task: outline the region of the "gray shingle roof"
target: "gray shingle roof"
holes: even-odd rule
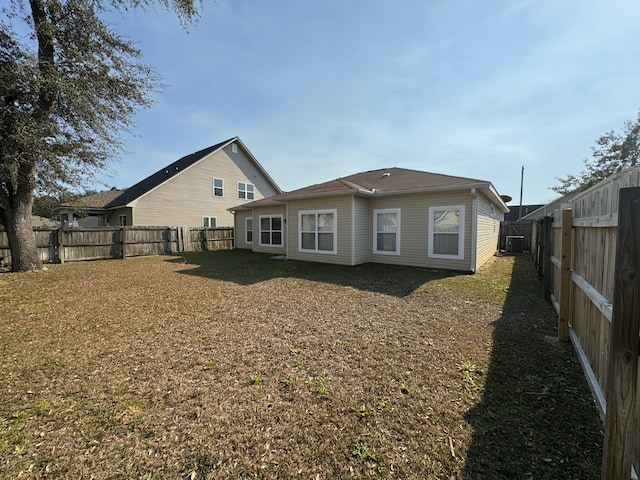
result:
[[[351,193],[365,192],[382,194],[392,192],[396,193],[420,190],[458,187],[463,188],[481,184],[490,184],[490,182],[476,179],[439,174],[428,172],[393,167],[368,171],[313,185],[282,194],[277,198],[284,200],[292,197],[312,195]]]
[[[165,167],[161,169],[132,186],[128,188],[120,195],[108,203],[104,208],[112,208],[125,205],[146,193],[175,176],[186,168],[192,165],[236,138],[235,137],[185,156]]]
[[[363,172],[317,184],[312,185],[264,199],[240,205],[229,210],[245,210],[257,207],[276,205],[296,198],[317,197],[347,194],[362,195],[376,195],[409,193],[413,192],[478,188],[493,192],[495,202],[502,205],[503,211],[509,211],[493,188],[492,184],[488,181],[464,177],[460,177],[408,169],[393,167]]]
[[[73,202],[74,206],[85,208],[104,208],[112,201],[118,197],[123,194],[124,190],[107,190],[79,198]]]

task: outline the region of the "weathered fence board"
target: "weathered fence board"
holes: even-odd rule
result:
[[[620,352],[622,343],[613,341],[614,331],[612,324],[616,317],[616,306],[614,302],[614,292],[621,287],[623,275],[615,272],[620,252],[618,236],[624,234],[620,229],[619,218],[630,213],[629,208],[620,203],[620,191],[629,187],[640,188],[640,166],[615,175],[575,197],[570,202],[571,223],[563,229],[560,210],[554,211],[551,235],[545,233],[545,223],[541,221],[532,229],[540,244],[532,253],[545,283],[545,289],[559,315],[568,316],[571,340],[575,345],[589,381],[602,413],[613,411],[618,423],[624,422],[633,429],[633,437],[617,437],[631,453],[631,460],[625,460],[627,466],[604,478],[627,478],[632,466],[638,471],[640,464],[640,442],[635,441],[640,431],[640,396],[635,394],[640,378],[637,365],[638,354],[625,355],[633,365],[625,370],[616,365],[612,358],[625,354]],[[619,398],[610,398],[610,393],[604,394],[604,387],[620,374],[621,370],[633,372],[632,379],[627,378],[622,386],[618,378],[619,387],[626,389],[624,407],[619,411]],[[613,462],[610,458],[615,458],[619,468],[620,455],[612,450],[622,448],[610,439],[603,460],[603,476],[605,471],[605,464]],[[565,279],[570,270],[571,290],[568,302],[561,294],[560,282],[564,271]],[[561,237],[568,235],[567,229],[571,230],[571,255],[564,259],[561,250]],[[631,333],[627,332],[627,341],[639,348],[638,328],[634,326]],[[640,210],[636,210],[632,217],[639,223]],[[635,302],[640,303],[640,293],[635,293]],[[548,251],[550,258],[547,263],[544,257]],[[640,231],[634,243],[640,241]],[[627,473],[618,477],[623,469]]]
[[[54,228],[40,227],[34,228],[40,259],[45,263],[78,261],[178,253],[183,252],[229,249],[234,247],[234,229],[230,228],[128,226],[130,227],[68,227]],[[6,231],[0,230],[0,256],[7,265],[11,263],[11,254]]]
[[[507,250],[507,236],[520,236],[524,237],[523,248],[524,251],[532,251],[532,221],[504,221],[500,223],[500,228],[498,244],[498,250]]]
[[[606,413],[603,467],[603,480],[625,478],[629,473],[637,441],[636,407],[637,407],[638,358],[640,354],[639,334],[640,326],[640,188],[625,188],[620,190],[619,201],[619,229],[616,253],[615,269],[617,282],[614,289],[612,322],[610,340],[609,373],[606,387],[607,409]]]

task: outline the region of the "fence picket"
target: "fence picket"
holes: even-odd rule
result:
[[[182,252],[227,249],[234,248],[234,231],[233,227],[209,228],[129,226],[131,227],[61,227],[57,228],[41,227],[33,228],[36,233],[39,256],[44,263],[65,262],[164,254],[174,254]],[[6,231],[0,230],[0,255],[7,266],[11,263],[11,254]]]

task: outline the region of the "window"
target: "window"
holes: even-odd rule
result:
[[[253,218],[251,217],[246,217],[245,220],[245,242],[248,243],[253,243]]]
[[[118,225],[121,226],[126,226],[127,224],[127,215],[125,214],[120,214],[122,215],[118,215]]]
[[[216,217],[203,216],[202,219],[202,226],[208,228],[216,228],[217,220],[216,222]]]
[[[304,251],[320,253],[336,253],[337,250],[336,245],[336,226],[337,210],[327,210],[325,211],[303,211],[299,212],[299,250]]]
[[[464,206],[446,206],[442,207],[429,207],[429,244],[428,253],[430,257],[456,259],[464,259]]]
[[[381,209],[379,210],[374,210],[374,242],[373,251],[377,254],[383,254],[400,255],[400,209]]]
[[[259,216],[260,228],[260,239],[259,244],[262,246],[282,246],[282,215],[276,215],[272,216]]]
[[[213,196],[216,197],[222,197],[224,196],[223,179],[214,178],[213,183]]]
[[[238,198],[241,199],[254,200],[254,184],[238,182]]]

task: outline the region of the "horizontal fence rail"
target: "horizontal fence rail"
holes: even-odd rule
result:
[[[619,237],[626,238],[627,251],[640,246],[640,168],[637,167],[613,176],[573,198],[568,208],[554,211],[553,218],[547,217],[533,225],[531,253],[538,267],[538,273],[545,285],[545,292],[558,314],[558,339],[570,338],[577,352],[605,423],[605,443],[603,463],[603,479],[630,478],[629,474],[639,470],[640,462],[640,410],[640,395],[635,394],[640,381],[638,365],[638,309],[640,305],[640,252],[624,253],[620,246]],[[633,201],[623,200],[623,196],[632,197]],[[629,220],[624,224],[619,221],[622,217]],[[624,298],[620,292],[632,292]]]
[[[230,227],[218,228],[192,227],[127,226],[129,227],[35,227],[34,231],[40,260],[44,263],[60,263],[78,261],[119,258],[227,249],[234,248],[234,229]],[[0,230],[0,261],[6,265],[11,265],[11,253],[6,230]]]

